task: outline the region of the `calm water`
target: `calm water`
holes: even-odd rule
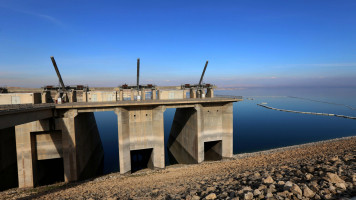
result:
[[[276,111],[267,109],[256,105],[257,103],[266,102],[268,106],[279,108],[302,111],[320,112],[356,116],[356,109],[351,109],[345,106],[335,104],[345,104],[356,108],[356,89],[352,88],[318,89],[320,88],[306,89],[299,89],[290,88],[286,89],[257,89],[235,90],[227,90],[215,91],[216,94],[223,95],[230,95],[243,96],[245,101],[234,103],[234,154],[248,152],[263,150],[292,145],[348,136],[356,135],[356,120],[325,116],[308,115]],[[117,123],[117,119],[114,112],[97,112],[95,115],[104,148],[104,173],[109,173],[119,170]],[[167,109],[164,114],[165,143],[166,145],[173,120],[175,109]],[[331,103],[326,103],[311,101],[306,99],[325,101]],[[168,158],[168,154],[166,151],[166,164],[169,164]],[[298,97],[307,99],[292,98],[288,96]]]

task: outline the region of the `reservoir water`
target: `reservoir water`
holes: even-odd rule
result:
[[[319,112],[337,114],[352,116],[356,116],[356,88],[301,88],[257,89],[220,90],[216,90],[214,94],[223,95],[243,96],[244,100],[242,102],[234,103],[234,131],[233,136],[234,154],[264,150],[280,147],[300,144],[330,139],[356,135],[356,120],[327,116],[310,115],[277,111],[264,108],[256,105],[263,102],[272,107],[284,109],[312,112]],[[95,115],[104,149],[104,174],[119,171],[118,134],[117,131],[117,118],[114,112],[96,112]],[[164,114],[164,123],[165,145],[166,145],[173,120],[175,109],[167,109]],[[166,147],[166,165],[169,165],[168,153]]]

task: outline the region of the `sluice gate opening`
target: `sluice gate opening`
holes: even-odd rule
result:
[[[36,166],[37,165],[36,169],[38,180],[37,184],[38,186],[47,185],[59,182],[63,182],[64,180],[64,175],[63,158],[54,158],[56,159],[37,160]]]
[[[218,141],[214,141],[204,142],[204,160],[207,161],[214,161],[221,160],[222,158],[222,141],[220,140]]]
[[[149,168],[150,169],[154,169],[153,158],[153,149],[151,148],[147,149],[133,150],[130,151],[131,165],[131,174],[140,170]]]

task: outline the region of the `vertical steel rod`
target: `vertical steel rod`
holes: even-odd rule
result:
[[[140,66],[140,60],[138,57],[137,62],[137,90],[139,90],[139,80]]]

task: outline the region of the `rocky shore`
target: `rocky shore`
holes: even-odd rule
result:
[[[46,199],[195,199],[279,199],[349,199],[356,196],[356,137],[350,137],[265,151],[247,154],[236,155],[234,159],[212,162],[207,162],[195,165],[180,165],[170,166],[163,170],[145,170],[129,175],[111,174],[87,181],[68,184],[63,183],[31,189],[11,189],[0,193],[0,199],[27,199],[31,198]]]

